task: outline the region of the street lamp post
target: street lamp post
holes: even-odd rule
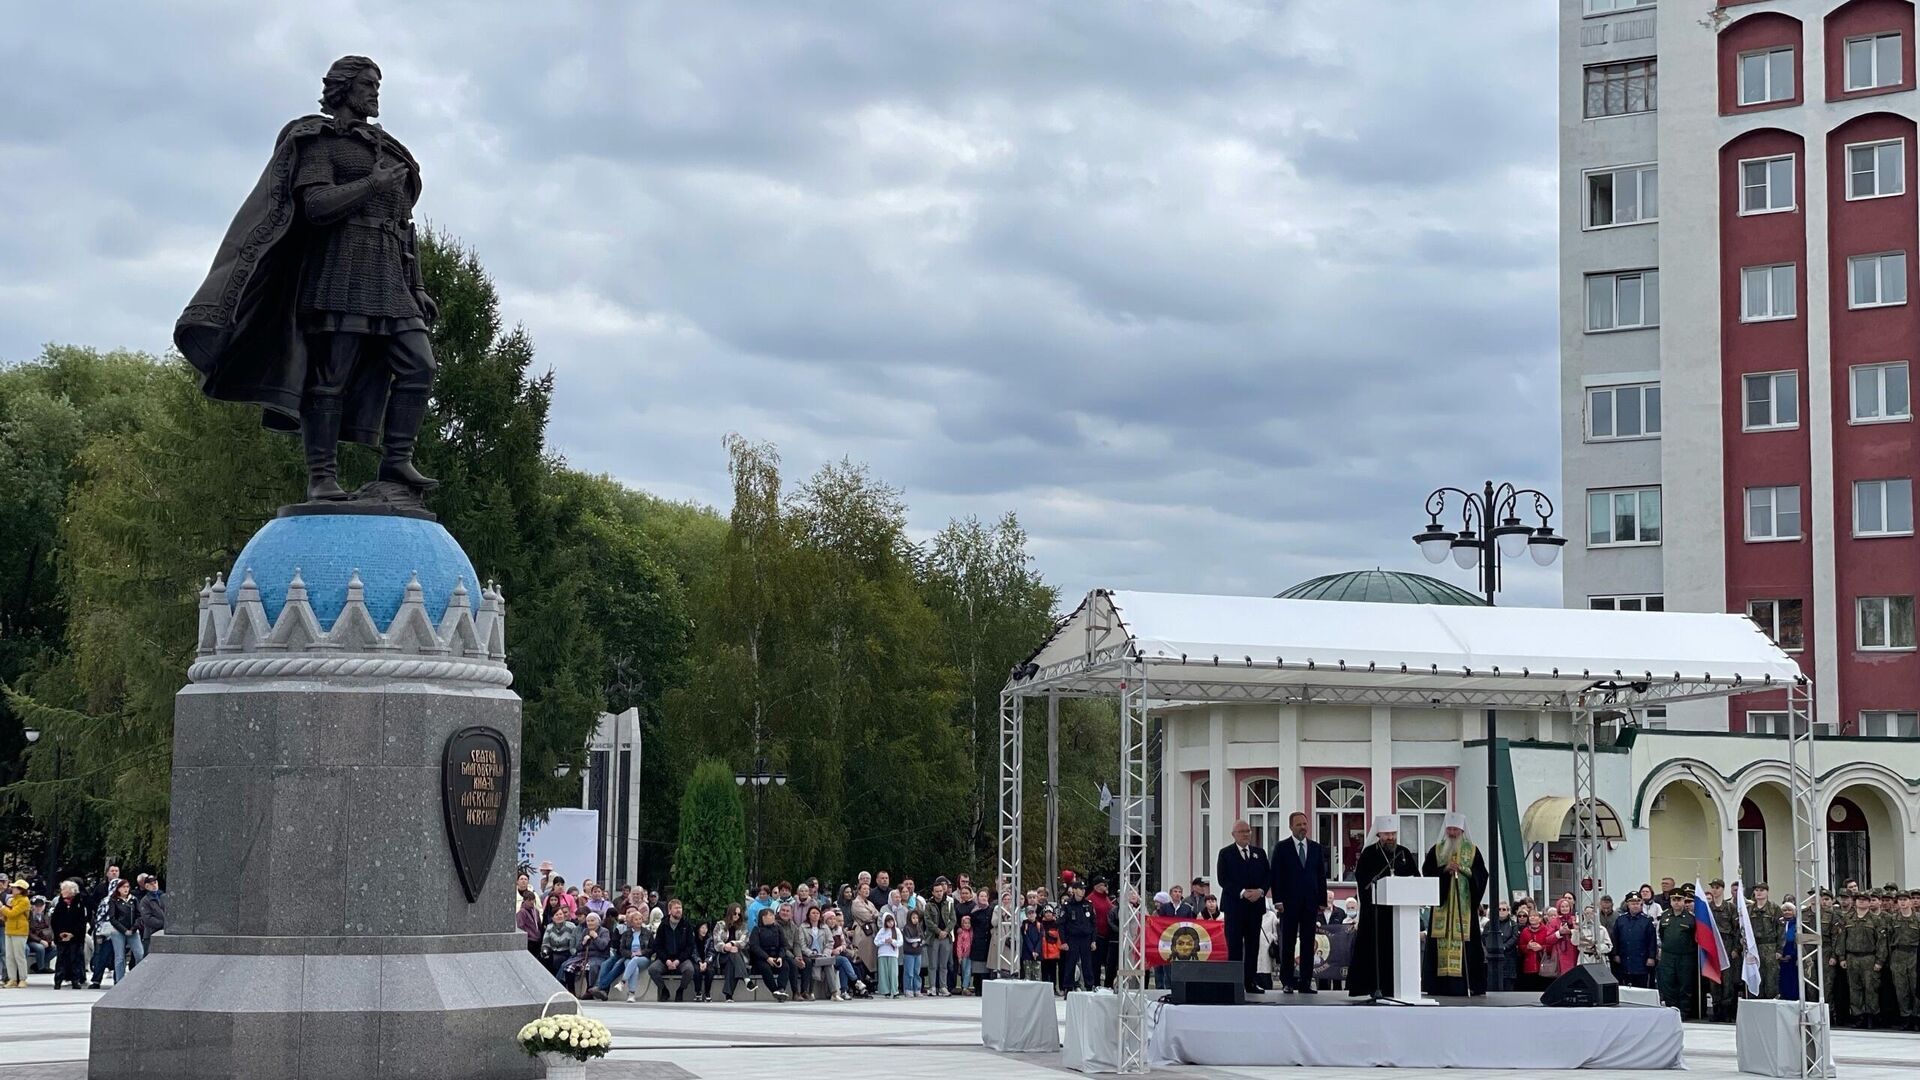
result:
[[[47,847],[45,855],[44,880],[56,888],[58,869],[59,824],[59,801],[57,797],[52,802],[47,823]],[[60,777],[60,747],[57,741],[51,744],[52,764],[52,781],[57,787]],[[42,730],[35,728],[27,728],[22,732],[29,745],[36,745],[44,734]]]
[[[787,782],[785,773],[769,772],[765,758],[760,756],[755,762],[754,771],[750,773],[735,773],[736,785],[745,786],[751,784],[754,789],[755,832],[753,864],[750,872],[751,884],[757,887],[760,883],[762,840],[764,822],[762,791],[768,785],[784,786]]]
[[[1429,563],[1442,564],[1450,557],[1461,569],[1477,569],[1484,600],[1492,607],[1501,584],[1501,561],[1529,554],[1538,566],[1552,566],[1567,541],[1547,524],[1555,509],[1551,498],[1540,491],[1487,481],[1479,494],[1452,487],[1437,488],[1426,499],[1425,508],[1431,519],[1424,530],[1412,537]],[[1493,899],[1491,909],[1497,914],[1501,875],[1496,709],[1485,710],[1487,770],[1489,894]],[[1451,502],[1459,506],[1461,527],[1457,532],[1444,529],[1440,520]],[[1538,526],[1524,525],[1518,513],[1522,497],[1532,499],[1530,515],[1538,518]]]

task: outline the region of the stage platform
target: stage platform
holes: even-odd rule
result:
[[[1435,1007],[1369,1003],[1334,991],[1311,995],[1266,994],[1259,1002],[1241,1006],[1151,1005],[1148,1017],[1148,1056],[1153,1065],[1365,1067],[1545,1070],[1590,1069],[1637,1070],[1684,1068],[1682,1021],[1674,1009],[1633,1005],[1587,1008],[1549,1008],[1539,1005],[1537,993],[1494,994],[1474,999],[1438,999]]]

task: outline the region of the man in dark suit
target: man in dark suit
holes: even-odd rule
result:
[[[1221,849],[1217,859],[1216,878],[1219,884],[1230,958],[1242,963],[1244,988],[1251,994],[1262,993],[1256,982],[1256,969],[1261,923],[1266,907],[1266,898],[1273,879],[1266,851],[1253,841],[1251,826],[1244,820],[1237,820],[1232,827],[1233,843]]]
[[[1327,901],[1327,864],[1323,845],[1308,838],[1308,815],[1295,811],[1289,818],[1291,836],[1276,843],[1271,860],[1274,872],[1273,897],[1278,909],[1280,929],[1279,945],[1281,960],[1274,966],[1285,992],[1317,993],[1313,977],[1314,935],[1319,910]],[[1293,959],[1298,956],[1297,972]]]

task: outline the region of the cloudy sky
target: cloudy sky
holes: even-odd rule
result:
[[[12,13],[0,49],[10,101],[0,129],[0,361],[29,359],[48,341],[159,350],[283,122],[313,109],[321,73],[337,54],[371,54],[384,68],[383,121],[424,163],[422,216],[475,246],[559,382],[551,439],[571,462],[666,496],[725,505],[723,435],[735,431],[779,445],[792,478],[845,455],[905,491],[917,535],[960,515],[1018,511],[1044,573],[1071,594],[1097,586],[1267,594],[1314,574],[1364,567],[1427,569],[1409,541],[1429,488],[1493,477],[1557,490],[1554,7],[1501,0],[1066,0],[670,2],[445,2],[297,4],[171,0],[164,4],[33,4]],[[1556,603],[1557,574],[1529,568],[1511,575],[1508,602]]]

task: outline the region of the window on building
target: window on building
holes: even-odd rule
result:
[[[1908,596],[1857,597],[1857,647],[1862,650],[1904,650],[1914,648],[1913,596]]]
[[[1650,730],[1666,730],[1668,719],[1666,706],[1660,706],[1648,706],[1638,710],[1630,710],[1635,716],[1638,726]]]
[[[1751,599],[1747,606],[1747,615],[1784,651],[1800,651],[1804,649],[1803,614],[1803,600],[1796,598]]]
[[[1861,712],[1859,734],[1865,736],[1920,738],[1920,715],[1914,712],[1873,710]]]
[[[1911,535],[1913,530],[1912,480],[1907,478],[1858,481],[1854,482],[1854,535],[1860,537],[1902,535]]]
[[[1596,440],[1640,438],[1659,435],[1661,428],[1661,391],[1658,384],[1592,388],[1588,392],[1589,439]]]
[[[1742,799],[1738,822],[1738,854],[1741,882],[1756,883],[1766,880],[1765,818],[1750,799]]]
[[[1797,372],[1771,372],[1743,376],[1744,416],[1744,430],[1755,431],[1795,428],[1799,424],[1797,406]]]
[[[1657,0],[1585,0],[1585,14],[1590,15],[1597,15],[1640,8],[1649,8],[1655,6]]]
[[[1659,322],[1658,283],[1658,270],[1638,270],[1587,275],[1587,331],[1592,332],[1643,328],[1657,326]]]
[[[1661,539],[1661,493],[1658,487],[1642,488],[1589,491],[1589,547],[1658,544]]]
[[[1662,594],[1633,594],[1623,595],[1589,596],[1589,610],[1630,611],[1640,611],[1657,612],[1664,611],[1664,598]]]
[[[1367,828],[1364,787],[1358,779],[1341,777],[1318,780],[1314,787],[1314,810],[1315,836],[1328,854],[1330,880],[1351,883],[1360,852],[1365,845]]]
[[[1746,716],[1746,732],[1756,734],[1787,735],[1789,727],[1789,714],[1784,711],[1747,711]]]
[[[1592,65],[1585,68],[1585,93],[1584,114],[1588,119],[1653,111],[1656,107],[1657,91],[1657,68],[1655,59],[1647,58],[1616,63]]]
[[[1801,538],[1800,503],[1800,488],[1796,485],[1747,488],[1745,497],[1747,516],[1746,540],[1753,541],[1797,540]]]
[[[1794,264],[1777,264],[1768,266],[1745,267],[1742,271],[1742,322],[1752,322],[1793,318],[1796,313],[1796,268]]]
[[[1738,104],[1744,106],[1791,100],[1795,97],[1795,50],[1790,46],[1741,54],[1738,64]]]
[[[1852,308],[1898,305],[1906,303],[1905,252],[1893,252],[1854,256],[1849,259],[1849,303]]]
[[[1906,361],[1882,364],[1854,366],[1851,370],[1852,418],[1855,423],[1874,423],[1907,420],[1911,418],[1908,371]]]
[[[1740,212],[1745,215],[1793,210],[1795,206],[1795,159],[1793,154],[1769,158],[1748,160],[1740,162],[1741,195]]]
[[[1902,45],[1900,33],[1885,33],[1848,39],[1845,44],[1845,86],[1848,91],[1872,89],[1899,85],[1903,81]]]
[[[1652,221],[1658,218],[1658,181],[1657,166],[1641,165],[1594,171],[1587,174],[1588,228],[1599,228]]]
[[[1245,817],[1252,829],[1254,843],[1264,850],[1269,849],[1281,837],[1288,834],[1278,781],[1270,777],[1250,779],[1245,786]]]
[[[1848,177],[1847,196],[1849,200],[1877,198],[1904,194],[1904,139],[1847,146]]]
[[[1446,781],[1434,778],[1419,777],[1400,780],[1396,786],[1396,809],[1399,816],[1399,840],[1416,852],[1424,852],[1440,839],[1449,805],[1449,790]]]

